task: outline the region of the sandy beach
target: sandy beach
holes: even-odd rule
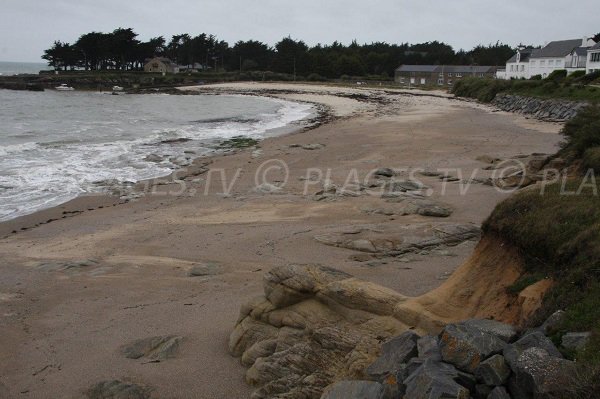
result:
[[[329,184],[355,187],[355,180],[365,183],[378,168],[392,168],[401,177],[413,176],[414,171],[446,171],[452,182],[433,176],[417,175],[429,189],[430,199],[454,211],[443,222],[480,225],[498,203],[511,194],[488,185],[464,183],[494,175],[485,159],[519,159],[534,153],[554,154],[560,139],[558,124],[531,120],[474,103],[454,99],[445,93],[295,84],[234,83],[186,88],[203,92],[261,95],[318,104],[328,110],[329,121],[316,128],[264,139],[257,147],[195,161],[208,170],[204,173],[181,173],[178,180],[159,179],[147,185],[152,192],[132,202],[104,196],[81,197],[67,204],[0,224],[0,388],[0,398],[82,398],[85,391],[98,382],[117,379],[149,386],[155,398],[248,398],[252,390],[244,381],[245,368],[227,352],[227,342],[243,303],[261,293],[263,273],[282,264],[322,264],[415,297],[438,287],[471,253],[477,241],[468,241],[450,249],[383,260],[359,261],[358,252],[319,243],[314,237],[335,230],[364,226],[380,229],[438,222],[438,217],[375,211],[393,206],[375,195],[340,195],[329,198],[314,196]],[[176,356],[160,362],[126,358],[121,350],[136,340],[158,336],[182,336]],[[201,267],[199,275],[191,277],[189,272]]]

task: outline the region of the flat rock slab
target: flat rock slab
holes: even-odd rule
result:
[[[314,237],[318,242],[328,245],[357,251],[390,256],[399,256],[407,253],[420,252],[426,249],[431,249],[442,246],[450,246],[457,245],[465,241],[478,238],[480,234],[480,227],[470,224],[441,224],[417,224],[389,227],[366,226],[358,227],[351,231],[344,229],[338,229]]]
[[[180,343],[183,338],[178,336],[160,336],[158,337],[152,337],[138,340],[122,348],[122,352],[124,356],[130,359],[139,359],[144,358],[153,361],[162,361],[176,356]]]
[[[95,385],[85,393],[88,399],[150,399],[150,390],[146,387],[142,387],[142,386],[117,380],[107,381],[101,382]]]
[[[213,276],[218,275],[223,273],[222,267],[218,263],[208,262],[207,263],[203,263],[195,265],[189,270],[188,275],[191,277],[196,277]]]
[[[300,148],[306,150],[312,151],[313,150],[318,150],[322,149],[326,147],[324,144],[316,143],[312,143],[310,144],[295,144],[289,145],[289,148]]]
[[[93,259],[84,259],[86,260],[64,261],[48,261],[38,262],[33,265],[37,270],[48,272],[71,271],[77,271],[88,268],[98,266],[99,262]]]

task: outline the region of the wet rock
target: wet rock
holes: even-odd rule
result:
[[[406,398],[417,399],[440,399],[444,398],[453,399],[470,399],[470,390],[455,381],[465,377],[464,373],[461,374],[456,368],[449,364],[431,361],[427,361],[402,383],[406,386],[405,395]]]
[[[505,347],[503,351],[503,356],[513,371],[515,371],[516,364],[518,359],[525,350],[532,348],[539,348],[543,349],[551,356],[559,358],[563,357],[559,350],[555,346],[549,338],[539,331],[535,331],[526,335],[514,343]]]
[[[492,334],[499,338],[508,343],[513,342],[518,337],[518,333],[514,327],[514,326],[493,320],[485,319],[472,319],[464,322],[465,325],[476,328],[482,331]]]
[[[514,385],[520,392],[513,396],[518,397],[524,393],[535,399],[550,398],[563,392],[569,381],[576,371],[574,362],[552,356],[545,350],[541,348],[535,347],[524,350],[515,363],[513,370],[515,374]]]
[[[325,144],[313,143],[311,144],[295,144],[289,145],[289,148],[300,148],[306,150],[319,150],[325,148]]]
[[[565,348],[570,350],[577,351],[582,350],[586,346],[589,341],[591,337],[591,332],[585,332],[583,333],[568,333],[563,336],[561,344]]]
[[[144,158],[144,161],[158,163],[163,161],[164,159],[165,158],[161,156],[156,154],[150,154]]]
[[[427,188],[423,184],[415,181],[409,180],[393,180],[386,183],[384,187],[388,192],[403,192],[418,191]]]
[[[396,375],[410,359],[418,355],[417,346],[417,342],[420,336],[412,331],[408,331],[403,334],[384,343],[382,347],[380,355],[375,362],[368,367],[366,371],[367,375],[373,379],[382,382],[388,375]]]
[[[452,208],[440,204],[430,200],[422,199],[413,199],[404,201],[402,210],[404,214],[416,214],[424,216],[435,217],[441,217],[443,218],[451,216],[453,212]]]
[[[505,387],[495,387],[488,396],[487,399],[511,399],[510,395]]]
[[[480,364],[475,371],[475,375],[478,380],[489,386],[501,386],[507,381],[511,373],[510,369],[506,363],[504,357],[500,355],[494,355]]]
[[[122,348],[122,352],[124,356],[130,359],[137,359],[144,358],[153,361],[163,361],[176,356],[180,343],[183,338],[178,336],[159,336],[138,340]]]
[[[320,399],[387,399],[388,397],[385,387],[380,383],[368,381],[343,381],[334,384],[326,388],[326,389]]]
[[[473,373],[482,361],[495,354],[501,353],[507,343],[496,336],[487,332],[471,326],[463,324],[449,324],[442,332],[440,336],[440,345],[442,356],[444,361],[454,365],[460,370]]]
[[[423,170],[418,173],[421,175],[427,177],[438,177],[443,174],[442,173],[438,171],[429,169],[425,170]]]
[[[150,391],[148,388],[138,385],[117,380],[107,381],[101,382],[95,385],[85,393],[88,399],[150,399]]]
[[[195,277],[212,276],[217,275],[222,273],[222,268],[216,263],[209,262],[207,263],[197,264],[190,269],[188,273],[189,277]]]
[[[378,168],[374,173],[375,176],[389,177],[393,177],[395,174],[394,170],[390,168]]]

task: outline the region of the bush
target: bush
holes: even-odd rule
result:
[[[600,175],[600,147],[594,147],[586,150],[583,156],[583,164],[586,169],[593,169],[596,174]]]
[[[544,79],[542,77],[542,75],[538,74],[539,75],[534,75],[529,79],[532,80],[540,80]]]
[[[585,75],[575,80],[578,82],[585,85],[589,84],[595,81],[600,79],[600,71],[598,71]]]
[[[457,81],[452,87],[451,92],[457,96],[475,98],[483,102],[491,102],[498,93],[505,90],[511,86],[511,81],[491,79],[489,78],[481,78],[469,77]]]
[[[586,71],[579,70],[581,71],[576,71],[567,76],[567,78],[569,81],[581,78],[586,75]]]
[[[308,75],[307,80],[310,81],[320,81],[318,82],[326,81],[326,78],[316,73],[312,73]]]
[[[600,106],[588,106],[582,110],[572,119],[565,124],[561,134],[566,137],[566,141],[563,145],[563,152],[571,152],[577,157],[581,157],[589,149],[593,147],[600,146]]]
[[[546,79],[546,80],[556,82],[560,82],[566,78],[567,76],[567,71],[566,69],[562,69],[560,70],[556,70],[551,73]]]

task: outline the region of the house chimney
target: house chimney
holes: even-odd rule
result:
[[[583,37],[582,44],[581,48],[582,47],[587,47],[589,46],[588,44],[588,40],[590,40],[586,37]]]

